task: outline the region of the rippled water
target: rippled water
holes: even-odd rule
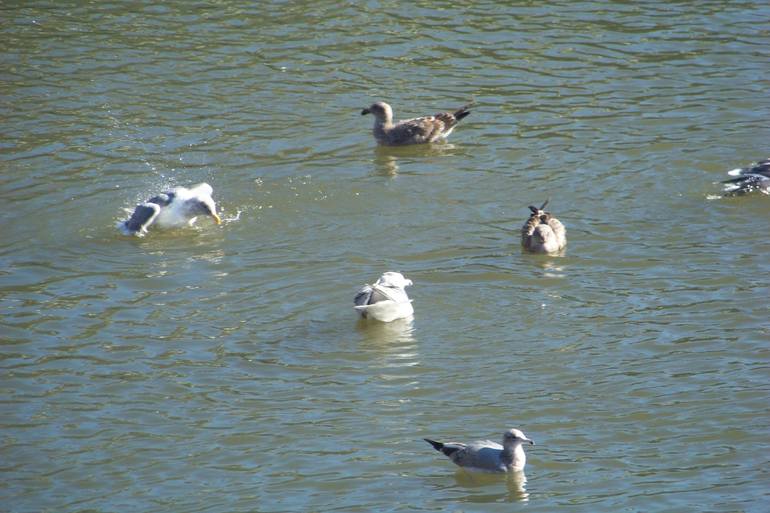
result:
[[[718,198],[724,171],[768,156],[770,9],[765,2],[486,2],[467,8],[450,3],[262,3],[253,7],[224,3],[140,3],[22,2],[0,6],[2,138],[0,143],[2,359],[0,503],[10,512],[141,511],[607,511],[766,511],[768,502],[770,323],[770,202],[766,195]],[[126,239],[113,227],[129,207],[168,185],[211,182],[228,222]],[[420,439],[495,439],[514,425],[535,439],[524,480],[464,474]],[[362,108],[378,98],[391,102],[401,118],[477,103],[446,145],[376,150]],[[415,321],[371,326],[357,321],[351,308],[354,291],[386,270],[400,270],[414,281]],[[546,199],[568,228],[569,246],[563,258],[522,254],[517,237],[529,205]]]

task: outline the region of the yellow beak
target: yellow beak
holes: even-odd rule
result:
[[[221,224],[222,220],[221,219],[216,213],[212,213],[212,216],[214,220],[217,225]]]

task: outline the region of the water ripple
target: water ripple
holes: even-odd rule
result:
[[[0,276],[3,462],[1,499],[13,511],[219,511],[444,510],[460,503],[500,511],[526,499],[528,508],[669,511],[686,508],[756,511],[766,495],[768,328],[768,197],[717,198],[725,170],[767,156],[766,89],[769,9],[760,2],[525,2],[513,7],[485,1],[469,6],[419,1],[412,4],[184,4],[18,6],[4,9],[0,197],[4,200]],[[229,222],[126,239],[113,228],[129,208],[167,186],[209,181]],[[529,453],[526,487],[504,479],[464,477],[420,438],[493,437],[515,424],[539,440]],[[451,144],[429,148],[376,149],[360,109],[375,99],[389,100],[400,117],[423,115],[474,101],[473,113],[452,135]],[[383,326],[357,322],[351,299],[357,287],[392,268],[412,277],[415,319]],[[546,199],[568,228],[570,242],[562,257],[526,255],[517,240],[529,204]]]

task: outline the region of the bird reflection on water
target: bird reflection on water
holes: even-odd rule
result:
[[[374,150],[374,174],[383,176],[394,177],[399,174],[399,159],[403,159],[404,163],[409,163],[415,160],[430,157],[444,157],[451,156],[458,147],[451,143],[443,142],[426,145],[396,147],[384,146],[377,146]]]
[[[523,471],[517,471],[501,474],[470,472],[463,470],[458,470],[455,474],[455,480],[458,486],[464,488],[475,489],[494,486],[498,489],[501,481],[505,481],[506,491],[504,494],[497,492],[497,490],[493,493],[473,493],[459,499],[463,502],[479,503],[504,502],[529,502],[529,494],[526,489],[527,478]]]
[[[385,351],[389,353],[399,349],[414,348],[416,344],[414,334],[414,316],[398,319],[388,323],[374,322],[369,322],[364,319],[359,319],[356,324],[356,330],[362,335],[362,347],[370,349],[375,349],[379,352]]]

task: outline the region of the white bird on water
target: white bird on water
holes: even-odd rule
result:
[[[371,114],[375,117],[373,134],[378,144],[388,146],[396,146],[429,143],[447,138],[460,120],[470,114],[470,103],[453,112],[442,112],[434,115],[404,120],[394,123],[391,105],[381,101],[373,104],[369,107],[362,110],[361,115]]]
[[[414,283],[399,272],[386,272],[372,285],[367,284],[358,291],[354,299],[354,307],[363,319],[372,319],[384,322],[390,322],[394,320],[411,316],[414,311],[411,302],[404,289]]]
[[[529,206],[531,214],[527,221],[521,229],[521,238],[523,247],[529,251],[537,253],[551,253],[556,252],[562,249],[566,246],[566,229],[562,223],[549,212],[543,210],[548,203],[547,199],[540,208]]]
[[[534,446],[534,441],[526,437],[523,432],[517,429],[510,429],[503,434],[502,445],[488,440],[471,442],[467,444],[454,442],[444,443],[438,442],[428,439],[423,439],[429,443],[438,451],[449,457],[452,462],[461,467],[471,471],[496,472],[523,471],[526,464],[526,456],[522,444],[527,443]]]
[[[136,207],[130,218],[117,224],[125,235],[132,235],[143,236],[151,225],[156,225],[162,228],[178,227],[188,225],[193,225],[199,215],[211,216],[217,224],[221,224],[221,219],[217,213],[216,205],[212,197],[213,189],[208,183],[200,183],[189,188],[183,187],[178,187],[153,197]]]

